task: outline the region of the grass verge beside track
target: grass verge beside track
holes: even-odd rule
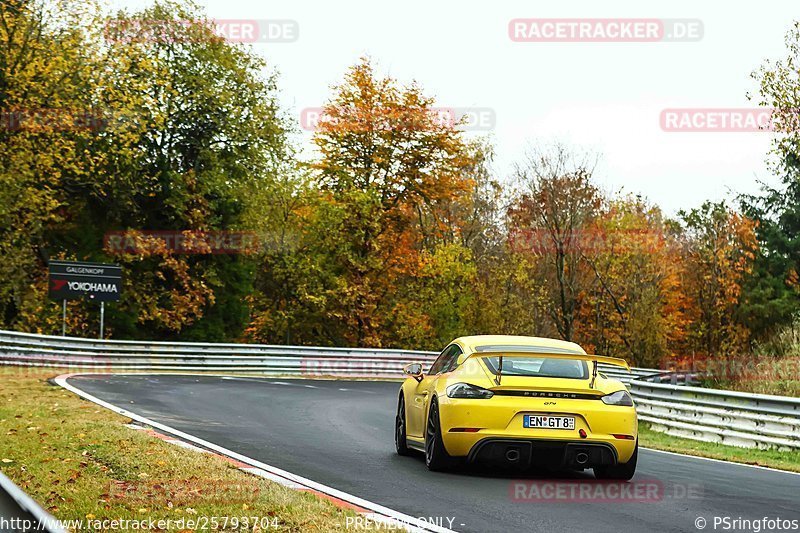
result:
[[[130,421],[45,382],[55,372],[3,366],[0,370],[0,469],[20,487],[57,518],[64,520],[132,519],[136,520],[185,519],[206,520],[216,516],[219,531],[253,531],[252,527],[242,528],[244,517],[279,526],[281,531],[328,531],[344,528],[346,517],[356,514],[308,493],[299,492],[239,471],[235,466],[219,457],[181,448],[123,425]],[[234,527],[234,517],[239,520],[239,527]],[[227,516],[226,528],[221,527]]]
[[[654,449],[751,465],[755,465],[794,472],[800,472],[800,451],[793,451],[761,450],[750,448],[743,448],[676,437],[651,430],[648,424],[640,422],[639,427],[639,441],[641,446]]]

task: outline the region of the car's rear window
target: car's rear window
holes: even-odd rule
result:
[[[589,375],[588,365],[585,361],[580,360],[553,358],[517,357],[513,356],[503,356],[502,376],[522,376],[579,379],[587,379]],[[497,375],[499,368],[499,356],[482,358],[490,372]]]

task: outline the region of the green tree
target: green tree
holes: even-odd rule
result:
[[[744,195],[740,198],[743,213],[757,223],[756,228],[759,250],[752,273],[746,282],[741,313],[757,339],[764,339],[781,327],[790,323],[800,310],[800,238],[800,133],[798,129],[797,110],[800,106],[800,23],[796,23],[786,35],[787,56],[782,60],[766,61],[752,76],[759,84],[759,95],[752,97],[757,103],[775,109],[774,122],[778,133],[771,151],[771,163],[775,174],[780,178],[781,186],[773,187],[764,184],[760,195]]]
[[[231,231],[246,229],[247,211],[255,207],[249,198],[253,191],[275,182],[289,151],[285,121],[278,110],[275,75],[264,77],[265,62],[241,45],[232,44],[215,35],[210,23],[197,8],[184,3],[158,2],[151,9],[132,14],[118,13],[110,27],[114,70],[110,73],[112,93],[135,99],[133,121],[148,125],[136,136],[134,157],[106,173],[112,180],[105,189],[114,191],[94,198],[89,210],[95,215],[112,212],[114,217],[102,226],[112,229]],[[134,291],[129,304],[149,330],[161,331],[164,336],[183,330],[183,337],[213,340],[236,338],[249,319],[246,297],[251,293],[256,261],[244,255],[198,255],[183,257],[172,254],[167,261],[177,262],[193,280],[190,286],[174,275],[165,275],[156,290],[139,298]],[[127,260],[125,265],[133,280],[166,266],[164,258],[156,256]],[[138,40],[139,32],[127,38],[126,29],[150,26],[159,30]],[[180,320],[162,323],[163,310],[176,310]]]

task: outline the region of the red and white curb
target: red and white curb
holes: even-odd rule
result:
[[[68,378],[86,375],[96,375],[91,373],[68,373],[54,378],[53,382],[63,388],[87,400],[153,429],[151,430],[135,424],[127,424],[132,429],[147,431],[153,436],[182,447],[202,453],[212,453],[234,463],[240,470],[269,480],[296,490],[309,492],[326,499],[343,508],[351,509],[363,516],[367,522],[375,523],[378,529],[382,523],[385,529],[403,529],[414,532],[456,533],[451,530],[424,520],[391,509],[248,457],[190,434],[186,433],[111,404],[92,395],[68,383]]]

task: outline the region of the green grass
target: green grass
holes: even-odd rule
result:
[[[664,433],[654,431],[645,423],[639,423],[639,442],[641,446],[655,449],[752,465],[756,465],[795,472],[800,472],[800,451],[786,452],[774,450],[761,450],[750,448],[741,448],[721,444],[698,441],[668,435]]]
[[[19,486],[59,519],[170,519],[209,517],[267,517],[283,531],[321,531],[344,530],[346,517],[355,515],[309,493],[299,492],[242,472],[221,458],[181,448],[139,431],[124,427],[130,421],[45,382],[54,372],[10,367],[0,368],[0,469]],[[229,523],[222,531],[238,530]]]

